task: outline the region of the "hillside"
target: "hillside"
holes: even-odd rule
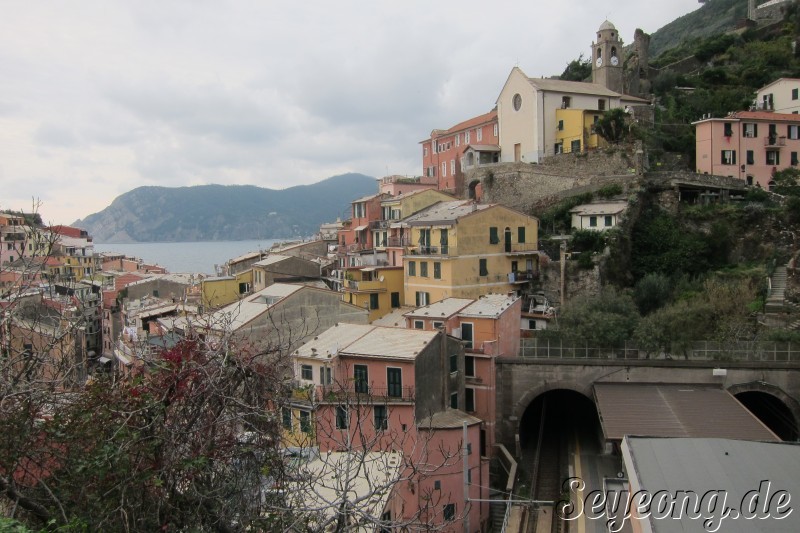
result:
[[[237,186],[209,185],[174,188],[151,186],[137,188],[118,197],[103,211],[90,215],[74,224],[88,231],[99,242],[181,242],[295,237],[312,235],[317,232],[321,223],[348,217],[350,204],[356,198],[376,192],[376,179],[360,174],[350,173],[329,178],[314,184],[275,190],[251,186]]]
[[[651,34],[650,49],[650,56],[655,59],[663,52],[683,42],[696,38],[703,38],[722,33],[734,28],[739,21],[746,17],[747,11],[747,0],[709,0],[698,9],[674,20]]]

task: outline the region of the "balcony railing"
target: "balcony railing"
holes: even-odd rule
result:
[[[415,398],[415,388],[411,386],[383,387],[361,386],[357,387],[353,384],[345,388],[337,385],[318,385],[316,390],[317,394],[316,401],[324,403],[336,403],[345,400],[357,400],[361,402],[382,402],[386,401],[391,402],[413,402]]]
[[[510,283],[524,283],[530,281],[537,280],[539,276],[538,272],[530,271],[513,271],[508,274],[508,279]]]
[[[525,254],[532,254],[538,252],[538,246],[534,243],[512,243],[510,244],[506,244],[504,248],[506,253]]]
[[[410,255],[433,256],[441,256],[448,257],[457,255],[456,246],[444,244],[446,245],[421,245],[413,246],[407,251]]]
[[[764,144],[768,147],[780,147],[785,146],[786,142],[786,136],[769,136],[764,139]]]
[[[353,291],[372,292],[381,291],[385,292],[386,288],[384,284],[377,280],[364,280],[360,281],[356,280],[345,280],[344,285],[345,288]]]
[[[387,245],[391,247],[406,247],[411,245],[410,239],[408,236],[400,237],[394,237],[390,236],[388,239]]]
[[[379,220],[375,221],[371,221],[369,224],[369,230],[375,230],[388,229],[390,224],[396,221],[392,220]]]

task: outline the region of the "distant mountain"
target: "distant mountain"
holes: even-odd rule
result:
[[[703,38],[722,33],[735,28],[738,22],[747,16],[747,0],[708,0],[698,9],[678,18],[652,33],[649,50],[651,58],[655,58],[663,52],[681,43],[693,38]]]
[[[349,217],[350,203],[357,198],[377,192],[376,179],[360,174],[350,173],[332,177],[314,184],[275,190],[246,185],[209,185],[173,188],[153,186],[140,187],[119,196],[103,211],[91,215],[73,224],[87,230],[98,243],[132,242],[181,242],[275,238],[288,238],[314,235],[318,230],[321,223]]]

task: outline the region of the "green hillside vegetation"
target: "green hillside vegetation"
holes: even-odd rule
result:
[[[733,29],[739,21],[747,16],[747,0],[710,0],[698,9],[671,22],[651,34],[650,49],[651,57],[656,57],[664,52],[692,39],[703,38]]]
[[[786,264],[793,252],[792,228],[800,227],[800,170],[790,169],[776,175],[778,192],[787,196],[784,202],[764,191],[754,190],[741,202],[705,205],[680,205],[676,211],[665,210],[657,200],[664,185],[650,183],[634,194],[624,224],[608,232],[573,231],[568,246],[579,268],[599,266],[603,288],[599,294],[578,296],[568,301],[559,316],[559,329],[540,332],[540,337],[582,343],[598,348],[613,348],[632,341],[648,352],[686,353],[693,341],[700,339],[724,342],[763,340],[800,342],[800,331],[766,328],[758,322],[758,314],[763,312],[767,293],[766,280],[776,266]],[[542,214],[542,228],[562,228],[573,205],[591,200],[589,194],[566,200]],[[543,247],[547,249],[548,239],[544,236]]]
[[[735,111],[747,110],[754,102],[754,92],[759,88],[781,77],[800,77],[800,58],[793,52],[792,43],[800,28],[797,6],[793,6],[783,24],[760,30],[749,30],[739,34],[724,34],[689,40],[659,57],[653,64],[664,69],[653,81],[653,90],[657,100],[655,124],[650,147],[686,154],[690,167],[694,168],[695,132],[691,123],[706,115],[721,117]],[[694,72],[680,74],[666,68],[676,60],[695,57],[701,65]]]

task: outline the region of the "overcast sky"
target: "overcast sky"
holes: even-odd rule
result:
[[[299,2],[204,0],[182,1],[76,1],[0,0],[0,208],[29,210],[35,197],[46,221],[65,224],[103,209],[118,195],[142,185],[253,184],[274,189],[311,183],[345,172],[358,172],[378,177],[389,174],[418,175],[422,170],[419,143],[435,128],[445,128],[491,109],[511,68],[517,65],[531,77],[560,74],[569,61],[589,52],[596,29],[608,17],[627,44],[638,26],[649,33],[699,6],[698,0],[620,0],[605,3],[594,0],[526,1],[311,1]]]

